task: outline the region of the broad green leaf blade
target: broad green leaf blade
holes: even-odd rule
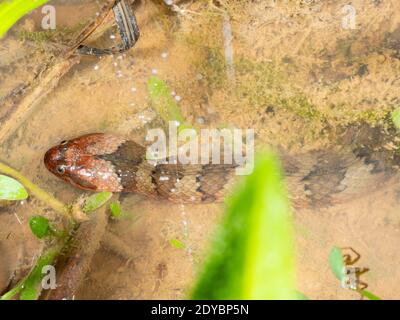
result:
[[[23,16],[34,9],[48,2],[48,0],[2,0],[0,3],[0,38],[2,38],[9,28],[13,25]]]
[[[392,110],[391,117],[392,121],[397,129],[400,129],[400,107],[398,108],[393,111]]]
[[[1,175],[0,176],[0,199],[5,200],[23,200],[27,198],[28,194],[26,190],[21,183],[20,183],[14,179],[7,176]]]
[[[40,216],[34,216],[30,218],[29,223],[31,230],[34,235],[40,239],[50,235],[51,234],[51,230],[48,219],[44,217]]]
[[[258,159],[253,174],[247,177],[241,187],[231,199],[223,223],[217,231],[216,237],[212,243],[210,255],[195,287],[192,294],[192,299],[295,299],[299,297],[295,290],[294,247],[289,203],[282,180],[281,169],[277,158],[271,154],[266,154]]]
[[[185,128],[190,128],[190,125],[185,124],[185,120],[181,112],[181,111],[173,97],[171,96],[171,92],[167,85],[166,85],[164,81],[153,75],[148,81],[148,90],[152,105],[152,106],[160,116],[165,122],[174,121],[179,121],[180,125],[177,130],[181,130]]]
[[[112,193],[110,192],[101,192],[92,195],[86,199],[85,203],[83,207],[83,212],[88,213],[92,212],[96,210],[102,206],[112,197]]]
[[[329,257],[329,261],[330,267],[336,278],[342,281],[342,280],[344,276],[343,269],[344,271],[344,266],[342,250],[341,249],[337,247],[333,247],[331,250]]]
[[[361,295],[369,299],[370,300],[380,300],[382,299],[377,296],[366,290],[362,290],[361,292],[360,290]]]

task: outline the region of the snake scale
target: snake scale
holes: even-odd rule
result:
[[[113,134],[93,133],[63,142],[47,151],[44,160],[46,167],[58,177],[81,189],[95,191],[134,192],[157,198],[161,198],[183,203],[205,203],[221,201],[236,181],[235,164],[184,165],[179,163],[175,164],[150,164],[145,158],[146,148],[135,142]],[[396,146],[400,140],[395,129],[380,126],[372,127],[366,123],[347,127],[339,133],[341,144],[334,147],[297,155],[281,154],[288,189],[295,206],[325,206],[345,201],[364,194],[387,182],[397,174],[400,163],[400,155]]]

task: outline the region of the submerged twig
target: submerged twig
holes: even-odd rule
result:
[[[72,300],[74,299],[76,293],[83,281],[85,276],[89,270],[94,255],[100,247],[102,238],[106,230],[108,220],[105,206],[96,212],[96,214],[91,215],[90,221],[85,222],[81,224],[71,237],[71,241],[67,245],[65,249],[67,249],[65,258],[61,259],[58,264],[57,269],[57,288],[48,292],[46,299],[55,300],[65,299]]]

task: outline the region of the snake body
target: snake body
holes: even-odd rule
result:
[[[194,203],[219,201],[223,199],[226,190],[233,182],[235,174],[234,172],[235,164],[198,165],[168,164],[151,164],[146,159],[146,148],[137,143],[112,134],[95,133],[86,135],[78,138],[63,142],[59,145],[50,149],[45,156],[45,165],[55,175],[79,188],[94,191],[127,192],[134,192],[153,197],[163,198],[177,202],[190,202]]]
[[[94,133],[63,142],[46,153],[44,160],[46,167],[58,177],[81,189],[95,191],[134,192],[157,198],[164,198],[175,202],[192,203],[220,202],[236,181],[235,164],[184,165],[179,163],[175,164],[150,164],[146,159],[146,148],[135,142],[113,134]],[[341,145],[333,148],[297,155],[281,154],[287,185],[294,204],[298,206],[319,205],[327,205],[345,201],[364,194],[386,182],[396,175],[400,166],[400,155],[396,146],[399,140],[395,131],[381,127],[373,127],[365,124],[347,128],[341,135]]]

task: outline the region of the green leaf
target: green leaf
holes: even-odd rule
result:
[[[151,100],[152,106],[160,116],[165,122],[173,121],[177,121],[181,124],[178,128],[179,131],[186,128],[191,128],[191,125],[185,124],[185,120],[181,112],[181,111],[173,97],[171,96],[171,92],[167,85],[166,85],[164,81],[153,75],[148,81],[148,90]]]
[[[344,276],[343,269],[344,271],[344,266],[342,250],[341,249],[337,247],[333,247],[331,250],[329,257],[329,261],[330,267],[336,278],[342,281],[342,280]]]
[[[121,210],[121,206],[120,206],[119,202],[112,202],[110,205],[110,207],[111,215],[116,218],[120,217],[122,212]]]
[[[370,300],[380,300],[382,299],[377,296],[366,290],[361,290],[360,292],[362,296],[363,296],[369,299]]]
[[[30,218],[29,223],[31,230],[34,235],[40,239],[50,235],[51,234],[51,230],[48,219],[44,217],[40,216],[34,216]]]
[[[185,249],[186,245],[179,240],[177,239],[172,239],[168,241],[170,242],[169,243],[174,247],[178,249]]]
[[[83,212],[88,213],[92,212],[96,210],[102,206],[112,197],[112,193],[110,192],[101,192],[92,195],[86,199],[85,203],[83,207]]]
[[[37,300],[41,292],[40,284],[42,279],[44,275],[42,273],[43,267],[47,266],[52,264],[59,253],[60,248],[56,247],[50,249],[39,258],[35,266],[31,271],[27,277],[22,283],[21,287],[20,300]]]
[[[391,117],[391,118],[393,122],[396,127],[396,128],[400,129],[400,108],[398,108],[393,111],[392,110]]]
[[[230,201],[222,224],[217,231],[216,236],[211,246],[211,251],[192,294],[192,299],[295,299],[300,298],[295,289],[294,247],[291,212],[285,188],[282,182],[282,175],[278,159],[273,154],[269,153],[257,159],[253,174],[247,177]]]
[[[23,16],[34,9],[48,2],[48,0],[4,0],[0,2],[0,38],[2,38],[9,28],[13,25]]]
[[[23,200],[27,198],[28,194],[26,190],[21,183],[20,183],[14,179],[7,176],[1,175],[0,176],[0,199],[5,200]]]

